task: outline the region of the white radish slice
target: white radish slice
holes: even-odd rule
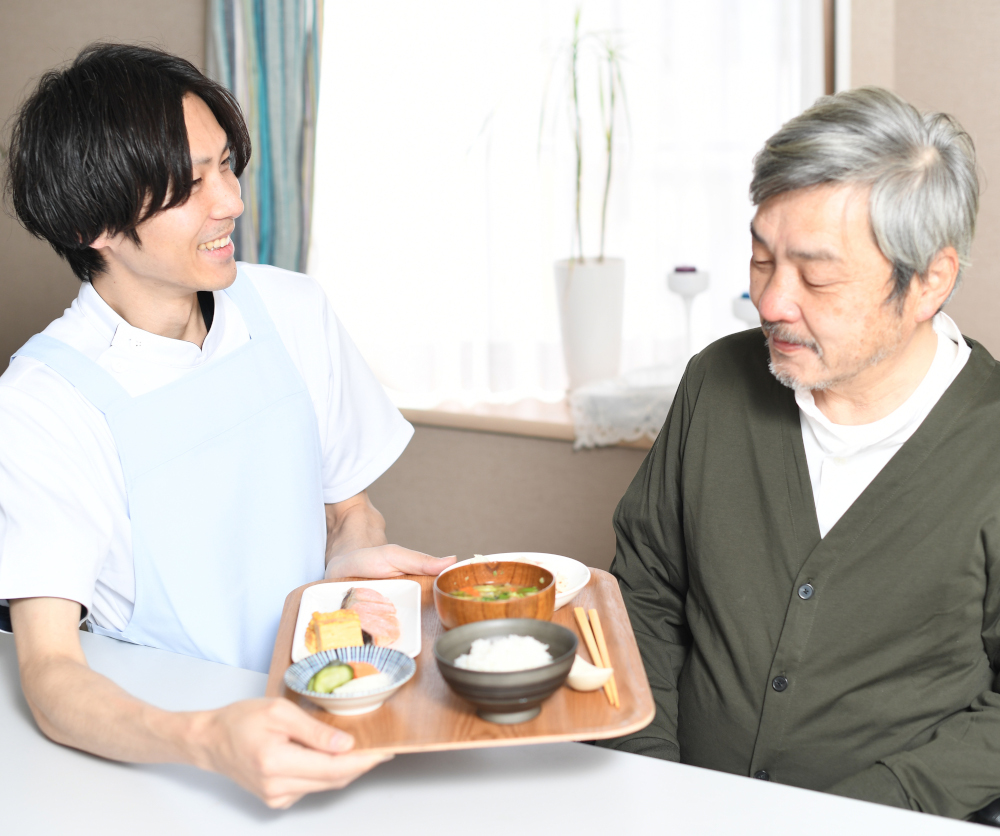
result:
[[[356,693],[378,690],[382,688],[389,687],[392,683],[392,678],[387,674],[381,673],[356,678],[351,680],[337,688],[331,693],[336,696],[349,696]]]

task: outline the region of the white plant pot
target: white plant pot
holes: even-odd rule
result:
[[[620,365],[624,284],[624,259],[605,258],[602,262],[590,258],[584,261],[564,260],[555,263],[555,278],[565,363],[571,390],[593,381],[617,377]]]

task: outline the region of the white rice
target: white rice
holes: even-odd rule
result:
[[[457,667],[469,670],[491,672],[505,672],[526,670],[541,667],[553,661],[547,645],[530,636],[509,635],[498,637],[479,639],[473,641],[469,652],[456,658],[453,664]]]

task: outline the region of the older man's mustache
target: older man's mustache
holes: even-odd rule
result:
[[[821,358],[823,355],[822,350],[818,344],[813,341],[798,336],[787,326],[780,323],[764,320],[762,320],[761,327],[766,337],[776,339],[788,343],[796,345],[800,345],[813,350],[816,355]]]

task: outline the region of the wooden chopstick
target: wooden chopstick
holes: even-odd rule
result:
[[[594,608],[589,611],[590,619],[597,643],[597,645],[602,657],[603,667],[612,668],[610,656],[598,612]],[[620,700],[614,674],[609,678],[609,683],[615,707],[620,707]]]
[[[574,607],[574,613],[582,634],[595,666],[603,667],[601,660],[599,649],[597,648],[596,641],[585,613],[583,607]]]
[[[605,667],[590,624],[583,608],[578,606],[574,608],[574,613],[582,635],[586,644],[595,666],[601,668]],[[614,707],[615,703],[609,681],[602,686],[609,702]]]
[[[604,668],[612,668],[610,657],[602,626],[598,612],[594,609],[590,609],[589,612],[590,619],[596,639],[598,648],[601,654]],[[609,683],[613,699],[613,703],[616,708],[620,707],[620,699],[614,675],[613,673],[609,679]]]

